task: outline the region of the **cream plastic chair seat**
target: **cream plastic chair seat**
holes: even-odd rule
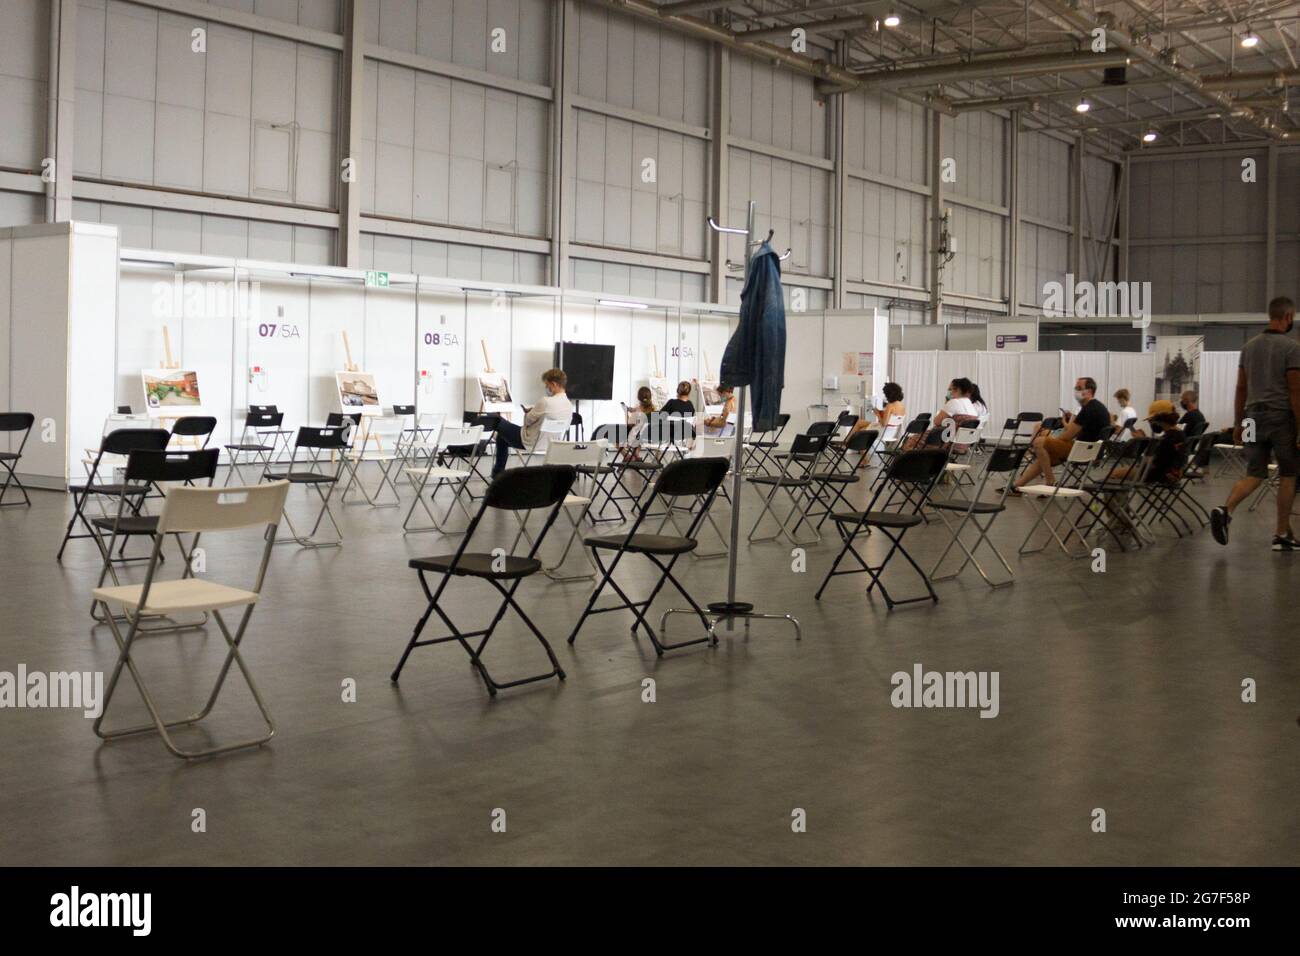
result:
[[[93,599],[110,603],[148,615],[177,613],[237,607],[257,603],[258,595],[254,592],[194,578],[154,582],[150,588],[146,606],[139,610],[140,598],[144,585],[123,585],[98,588],[93,591]]]
[[[1024,494],[1033,495],[1066,497],[1071,498],[1083,496],[1086,492],[1080,488],[1046,484],[1025,485],[1019,489]]]

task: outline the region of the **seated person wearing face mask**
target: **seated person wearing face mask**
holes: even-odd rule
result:
[[[1173,485],[1181,480],[1188,458],[1188,439],[1185,431],[1178,425],[1179,415],[1171,401],[1158,399],[1150,405],[1147,418],[1152,436],[1158,438],[1151,465],[1144,477],[1145,483]],[[1126,477],[1132,468],[1117,468],[1111,476],[1114,480]],[[1133,431],[1135,437],[1147,437],[1146,432],[1135,427]]]
[[[1096,441],[1111,424],[1110,415],[1105,405],[1095,397],[1096,381],[1089,377],[1081,377],[1075,383],[1074,396],[1081,406],[1079,412],[1073,415],[1066,413],[1063,417],[1063,426],[1059,433],[1054,435],[1042,429],[1034,438],[1031,446],[1035,457],[1011,488],[1010,494],[1019,495],[1021,486],[1032,483],[1054,484],[1053,467],[1065,461],[1069,455],[1075,440]]]

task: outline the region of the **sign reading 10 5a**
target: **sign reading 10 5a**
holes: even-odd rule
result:
[[[258,327],[258,336],[262,338],[301,338],[300,329],[295,325],[279,323],[261,323]]]
[[[442,332],[425,332],[423,336],[423,341],[425,345],[454,347],[459,345],[458,336],[452,333]]]

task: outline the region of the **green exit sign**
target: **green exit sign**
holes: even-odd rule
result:
[[[367,271],[365,275],[365,285],[372,287],[389,287],[389,273],[380,271]]]

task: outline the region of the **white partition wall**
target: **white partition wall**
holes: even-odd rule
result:
[[[1200,395],[1199,406],[1211,429],[1220,430],[1233,426],[1234,402],[1240,352],[1203,352],[1201,356]]]
[[[63,488],[70,478],[85,474],[81,463],[87,448],[98,448],[105,418],[112,410],[118,275],[118,244],[116,228],[68,222],[0,230],[0,358],[0,394],[6,411],[28,411],[37,419],[17,471],[33,487]]]
[[[1060,402],[1061,352],[1027,352],[1020,355],[1020,378],[1018,411],[1038,411],[1050,417],[1056,414],[1056,407]]]
[[[1057,415],[1059,408],[1074,410],[1073,386],[1078,377],[1089,376],[1098,382],[1098,397],[1109,406],[1114,404],[1110,393],[1121,387],[1129,388],[1134,406],[1143,416],[1154,394],[1155,360],[1152,354],[1107,352],[952,352],[928,351],[899,351],[894,354],[894,379],[903,387],[909,416],[919,412],[934,411],[949,380],[962,375],[971,378],[979,385],[990,411],[991,432],[998,431],[1004,421],[1022,411],[1038,411],[1049,417]],[[1213,422],[1230,419],[1237,353],[1202,353],[1202,408]]]

